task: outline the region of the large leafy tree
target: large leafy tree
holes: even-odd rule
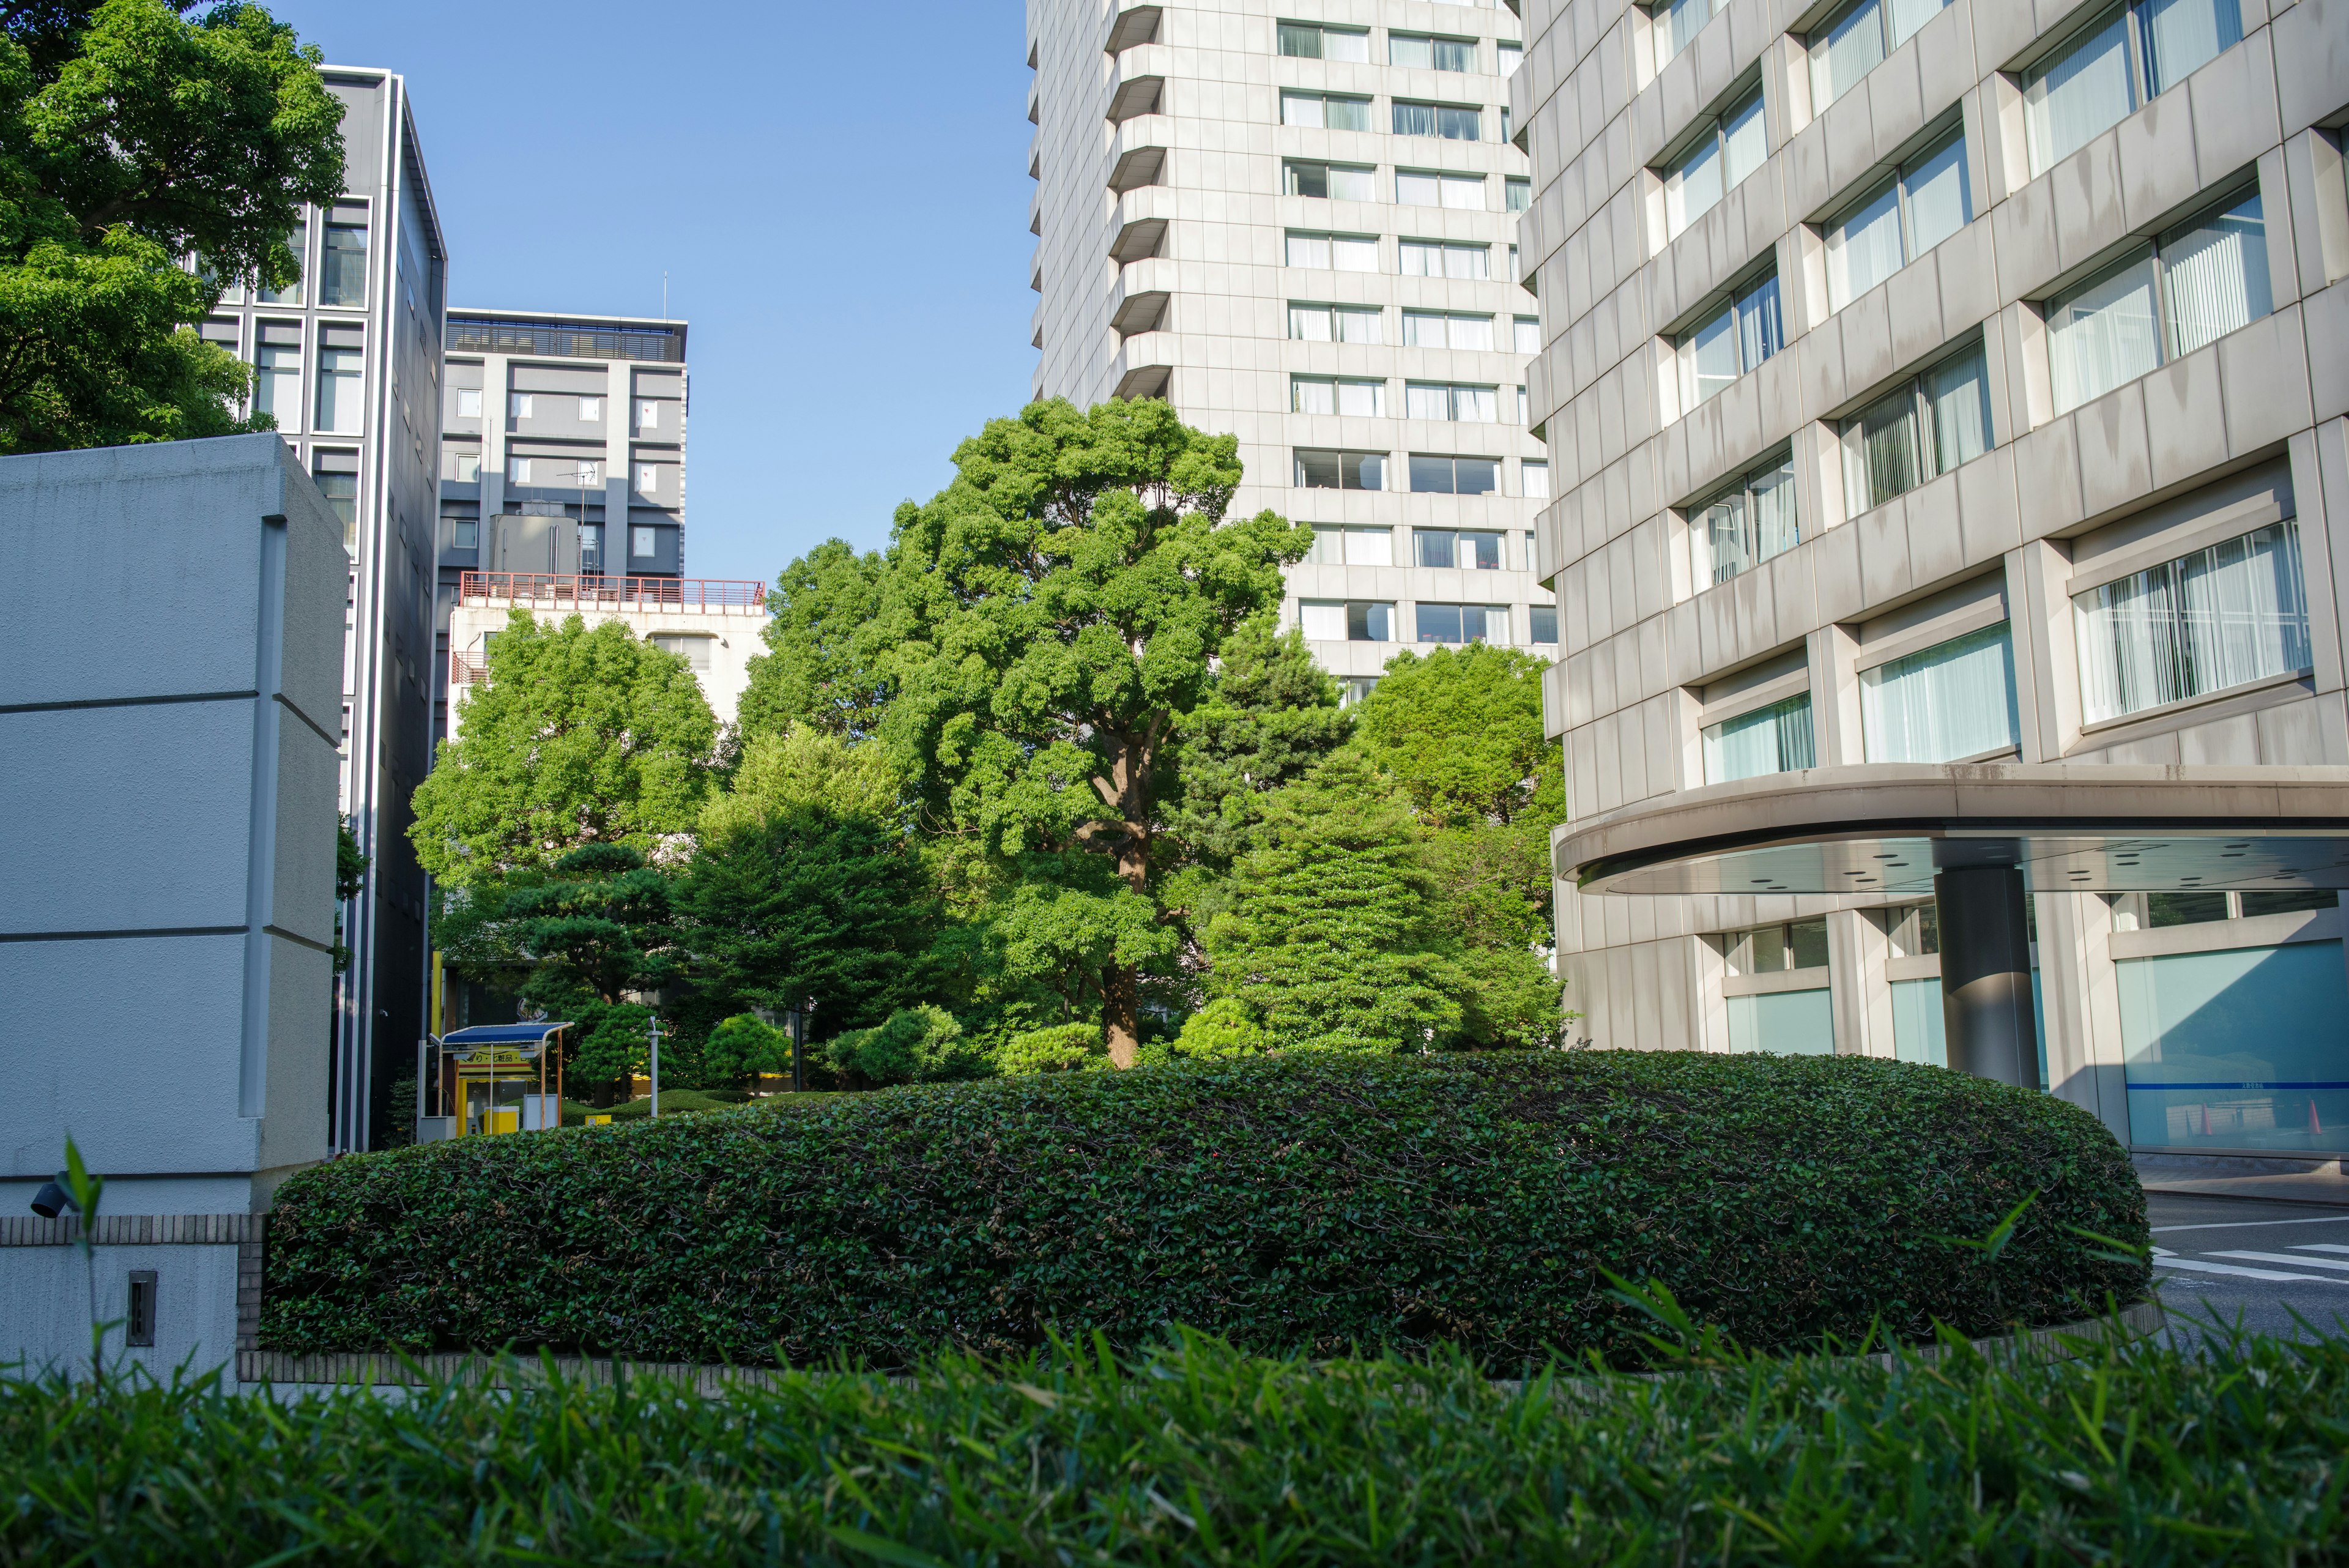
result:
[[[1166,857],[1160,845],[1181,724],[1208,693],[1214,662],[1237,630],[1279,600],[1282,566],[1302,556],[1310,535],[1268,511],[1241,521],[1225,516],[1241,475],[1235,439],[1192,431],[1162,401],[1112,402],[1084,411],[1055,399],[992,422],[956,452],[957,479],[927,504],[900,508],[879,617],[865,636],[887,651],[890,696],[878,732],[907,763],[927,826],[984,857],[1001,883],[1027,889],[999,910],[1008,951],[1062,955],[1064,983],[1084,982],[1097,998],[1112,1061],[1131,1065],[1140,1044],[1143,974],[1168,962],[1177,944],[1156,898]]]
[[[1245,850],[1262,804],[1274,791],[1300,778],[1350,737],[1353,714],[1340,707],[1337,682],[1314,661],[1299,630],[1278,633],[1268,612],[1245,623],[1227,639],[1207,693],[1181,722],[1178,749],[1179,785],[1167,805],[1167,828],[1199,866],[1220,870]]]
[[[233,405],[249,383],[243,366],[192,331],[232,278],[291,283],[298,263],[285,241],[304,202],[332,202],[345,184],[340,106],[316,73],[317,54],[259,5],[224,3],[191,18],[192,6],[159,0],[0,2],[0,453],[229,433],[270,423],[238,419]],[[191,254],[204,258],[202,273],[180,265]]]
[[[877,553],[860,554],[835,538],[792,562],[780,574],[769,603],[770,619],[762,633],[768,651],[749,660],[749,683],[739,705],[738,723],[746,736],[781,732],[796,725],[846,737],[863,738],[872,732],[887,700],[886,649],[870,632],[880,611],[887,562]]]
[[[669,837],[691,833],[710,793],[717,770],[718,722],[684,659],[639,640],[616,620],[588,628],[577,615],[549,628],[518,607],[489,646],[489,683],[472,690],[459,710],[457,736],[443,743],[436,766],[415,793],[410,836],[423,867],[443,884],[455,885],[553,863],[584,845],[617,842],[650,854]]]

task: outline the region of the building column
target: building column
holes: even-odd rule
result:
[[[2035,1088],[2038,1083],[2030,952],[2023,874],[2018,867],[1994,866],[1942,869],[1935,878],[1948,1063],[1951,1068],[2006,1084]]]

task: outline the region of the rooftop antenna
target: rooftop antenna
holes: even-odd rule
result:
[[[665,270],[663,274],[663,319],[665,323],[669,320],[668,305],[668,273]]]

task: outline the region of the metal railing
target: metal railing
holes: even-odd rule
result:
[[[608,576],[467,572],[460,574],[460,599],[469,602],[503,602],[621,609],[674,609],[700,612],[764,614],[765,584],[756,581]]]
[[[472,656],[460,652],[450,654],[450,670],[451,685],[485,684],[490,680],[486,656]]]

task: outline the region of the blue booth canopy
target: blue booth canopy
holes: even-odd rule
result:
[[[472,1026],[453,1032],[440,1038],[443,1047],[460,1050],[489,1045],[517,1045],[540,1046],[554,1033],[572,1026],[571,1021],[548,1021],[537,1023],[522,1023]]]

